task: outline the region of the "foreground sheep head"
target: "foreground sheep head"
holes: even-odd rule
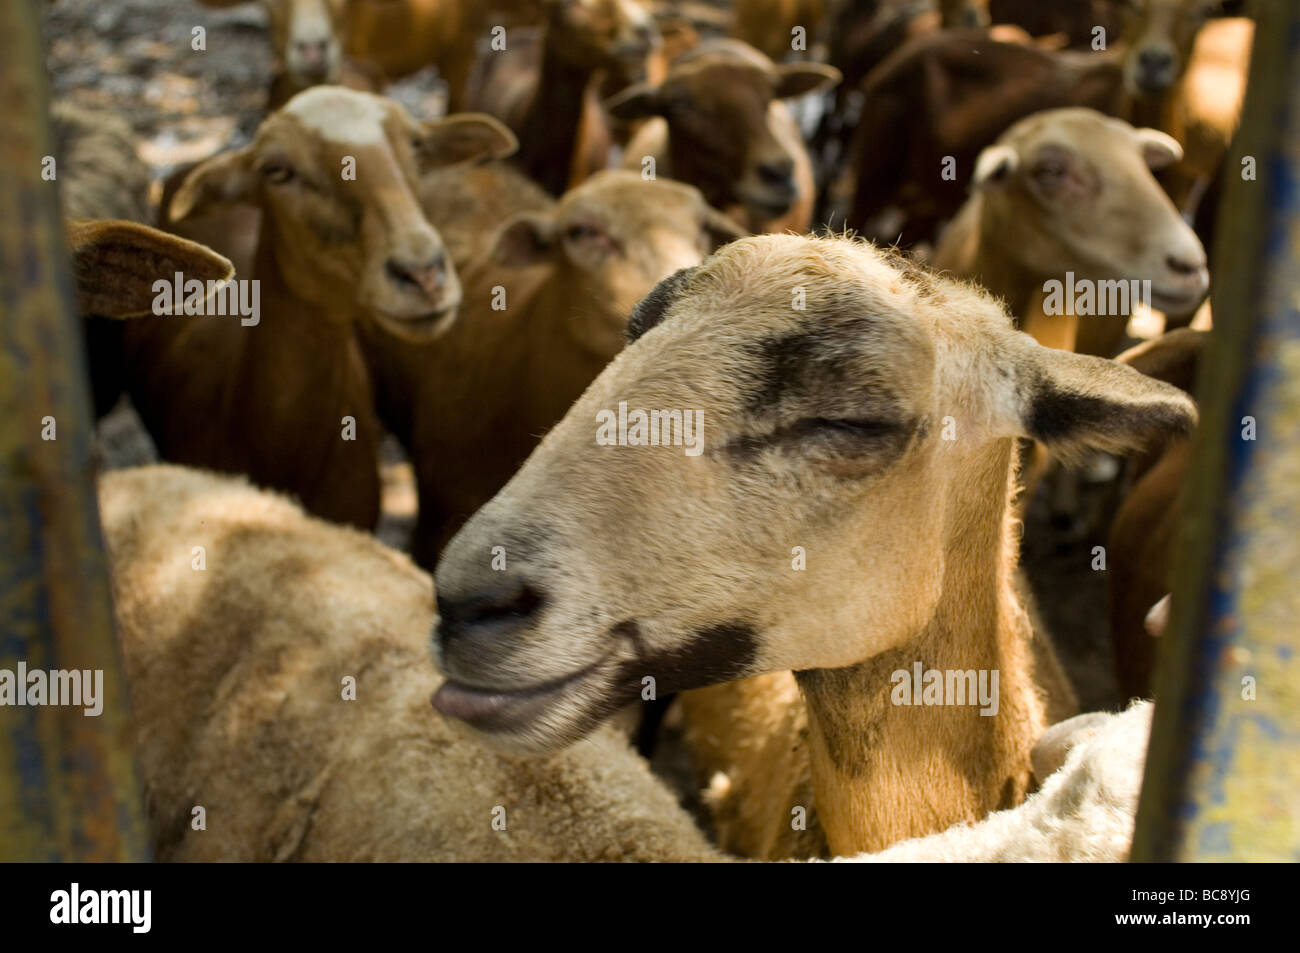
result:
[[[265,212],[262,241],[270,241],[277,265],[291,291],[301,299],[336,311],[338,303],[349,301],[400,333],[430,338],[446,328],[461,300],[460,283],[439,235],[429,223],[415,195],[420,171],[460,161],[510,154],[517,144],[512,134],[493,118],[471,114],[416,123],[396,101],[337,87],[315,87],[297,95],[262,123],[251,145],[213,157],[194,169],[174,196],[169,213],[176,222],[228,203],[248,201]]]
[[[844,668],[902,645],[937,617],[969,611],[969,594],[951,591],[967,575],[1010,574],[1005,507],[1016,439],[1031,437],[1069,455],[1090,447],[1120,452],[1192,427],[1196,409],[1186,394],[1113,362],[1044,348],[1011,328],[1007,315],[990,297],[887,258],[866,243],[767,235],[731,243],[701,265],[668,278],[638,306],[629,323],[635,340],[599,377],[505,488],[470,520],[445,550],[436,574],[440,621],[435,633],[434,656],[448,679],[433,703],[495,742],[519,750],[545,750],[575,740],[615,709],[640,698],[648,676],[662,694],[768,671]],[[634,409],[702,412],[703,447],[597,445],[599,415],[621,406]],[[808,554],[807,571],[791,571],[791,553],[797,545]],[[494,548],[507,559],[503,570],[493,569]],[[990,552],[987,567],[964,554]]]

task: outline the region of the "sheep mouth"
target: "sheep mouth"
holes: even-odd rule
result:
[[[380,311],[376,314],[384,325],[407,337],[430,338],[439,335],[450,325],[458,309],[459,302],[425,313],[413,316],[400,316]]]
[[[588,689],[604,677],[609,655],[605,655],[590,665],[558,678],[522,687],[480,687],[448,679],[436,691],[430,700],[434,709],[445,717],[459,721],[478,731],[489,734],[515,733],[524,728],[542,722],[552,723],[556,720],[553,713],[569,707],[574,715],[585,715],[588,706],[586,700],[594,695]]]

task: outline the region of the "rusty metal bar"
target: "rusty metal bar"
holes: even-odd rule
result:
[[[28,671],[86,670],[103,672],[102,715],[87,716],[85,706],[9,704],[0,708],[0,860],[146,860],[140,795],[131,754],[125,687],[116,640],[90,457],[91,422],[81,337],[54,182],[42,179],[42,158],[52,152],[38,0],[7,0],[0,4],[0,99],[6,114],[0,145],[0,678],[24,662]]]
[[[1243,125],[1228,166],[1229,177],[1214,256],[1214,339],[1211,359],[1203,363],[1198,394],[1202,415],[1188,493],[1188,520],[1176,566],[1174,613],[1161,657],[1155,716],[1132,860],[1300,860],[1300,4],[1285,0],[1263,0],[1255,6],[1258,23]]]

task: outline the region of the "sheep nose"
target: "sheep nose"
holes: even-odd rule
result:
[[[1168,73],[1172,68],[1174,60],[1173,54],[1167,50],[1155,48],[1142,50],[1138,56],[1138,65],[1143,74],[1149,77],[1159,77]]]
[[[446,282],[447,274],[446,259],[444,254],[440,252],[433,259],[420,263],[403,261],[395,257],[389,258],[386,264],[386,271],[391,280],[400,287],[409,289],[418,288],[431,297],[438,296]]]
[[[296,51],[303,64],[309,67],[319,67],[324,65],[326,59],[327,41],[297,41],[295,45]]]
[[[793,160],[787,156],[779,159],[771,159],[760,162],[757,168],[758,174],[765,184],[777,186],[783,186],[789,184],[793,177]]]
[[[462,648],[467,636],[470,640],[488,638],[497,634],[503,629],[526,623],[539,612],[545,601],[541,594],[525,580],[505,571],[493,571],[487,580],[489,584],[473,592],[449,598],[440,592],[437,597],[438,621],[435,637],[444,653],[454,645]]]

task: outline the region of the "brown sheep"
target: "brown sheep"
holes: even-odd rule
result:
[[[460,302],[460,286],[439,237],[416,201],[418,169],[511,151],[514,138],[494,119],[470,116],[416,123],[394,101],[337,87],[312,87],[264,121],[251,145],[207,160],[192,172],[171,202],[170,213],[177,220],[234,202],[254,202],[262,212],[261,234],[248,292],[256,291],[264,316],[189,315],[131,325],[125,330],[132,400],[164,459],[250,475],[257,482],[296,493],[312,513],[365,528],[374,526],[379,512],[378,429],[369,378],[353,333],[358,317],[379,322],[408,338],[430,338],[444,331]]]
[[[1130,464],[1130,487],[1111,524],[1108,542],[1111,635],[1117,681],[1125,697],[1148,697],[1152,691],[1156,651],[1155,634],[1148,623],[1149,613],[1172,590],[1171,566],[1182,509],[1181,493],[1190,468],[1190,441],[1183,439]],[[1148,375],[1192,393],[1208,333],[1185,328],[1175,330],[1126,351],[1116,359]]]
[[[486,54],[471,99],[473,109],[500,117],[518,136],[521,146],[513,161],[552,195],[559,195],[605,165],[612,139],[596,92],[607,74],[614,74],[623,84],[644,79],[649,57],[660,41],[649,12],[638,0],[585,0],[575,3],[558,0],[545,0],[546,20],[540,37],[528,46],[516,33],[507,49]]]
[[[742,234],[738,227],[706,205],[696,190],[671,181],[645,181],[631,172],[610,170],[599,174],[541,210],[519,213],[503,226],[477,212],[482,231],[496,236],[491,247],[461,270],[466,289],[459,322],[441,340],[427,347],[412,347],[377,328],[366,334],[366,349],[380,393],[381,414],[412,455],[419,488],[419,513],[412,553],[421,565],[431,566],[442,546],[459,525],[506,482],[549,426],[555,423],[623,345],[625,320],[633,307],[662,277],[699,261],[721,242]]]
[[[625,167],[646,171],[648,159],[653,159],[655,175],[674,178],[699,188],[709,204],[732,215],[753,231],[806,231],[810,226],[814,193],[811,163],[796,123],[780,100],[828,88],[840,79],[838,71],[819,63],[776,64],[753,48],[734,40],[704,41],[677,59],[660,85],[634,85],[608,102],[612,115],[626,120],[659,117],[660,121],[647,123],[626,147]]]
[[[1197,412],[1186,394],[1110,361],[1042,347],[1018,332],[992,299],[846,240],[764,235],[733,242],[696,268],[673,275],[641,303],[628,324],[635,341],[610,364],[510,481],[449,543],[437,567],[436,663],[447,678],[433,703],[497,747],[542,752],[575,741],[631,700],[751,675],[792,670],[807,706],[816,809],[835,855],[874,849],[1017,804],[1031,786],[1030,751],[1045,727],[1044,703],[1035,687],[1029,621],[1014,592],[1015,536],[1011,505],[1017,440],[1031,436],[1066,454],[1139,449],[1192,428]],[[631,425],[611,447],[611,416],[620,407],[681,412],[683,424],[662,423],[657,446]],[[955,692],[948,671],[1000,678],[996,709]],[[912,672],[925,668],[926,692],[948,683],[951,704],[911,703]],[[700,411],[701,441],[684,439],[685,410]]]

